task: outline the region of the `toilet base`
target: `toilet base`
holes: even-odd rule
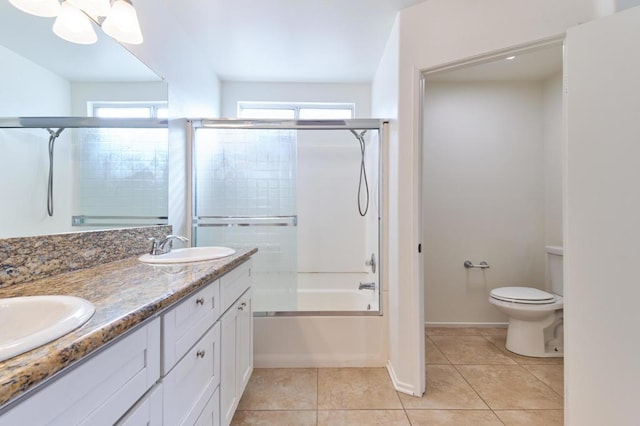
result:
[[[534,357],[563,357],[563,319],[562,310],[558,310],[541,321],[526,321],[510,318],[507,333],[506,349],[514,353],[525,356]]]

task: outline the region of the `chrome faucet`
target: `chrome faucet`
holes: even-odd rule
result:
[[[368,290],[375,290],[375,282],[365,283],[360,282],[358,289],[361,290],[365,289]]]
[[[167,235],[167,236],[159,240],[155,238],[149,238],[152,244],[150,251],[150,255],[158,255],[165,254],[171,251],[173,242],[174,240],[178,240],[184,243],[188,242],[190,240],[186,237],[175,235]]]

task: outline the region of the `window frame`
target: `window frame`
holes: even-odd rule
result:
[[[131,108],[148,108],[150,112],[150,117],[127,117],[130,118],[146,118],[155,119],[159,118],[157,113],[161,109],[168,109],[168,102],[164,101],[138,102],[121,102],[99,101],[89,101],[87,104],[88,113],[90,116],[97,117],[96,110],[100,108],[126,109]]]
[[[242,115],[243,110],[254,109],[258,109],[267,110],[271,109],[276,110],[291,110],[294,112],[294,116],[293,120],[300,120],[300,111],[306,109],[346,110],[351,111],[351,116],[349,119],[355,119],[355,103],[327,103],[305,102],[294,103],[290,102],[274,102],[252,101],[238,101],[237,104],[236,117],[242,119],[254,119],[251,117],[246,117]],[[314,118],[308,118],[312,120]]]

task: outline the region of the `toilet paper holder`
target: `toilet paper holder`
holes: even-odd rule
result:
[[[482,261],[478,264],[477,265],[468,260],[465,260],[463,264],[464,267],[468,269],[472,268],[476,268],[485,269],[490,268],[490,266],[486,261]]]

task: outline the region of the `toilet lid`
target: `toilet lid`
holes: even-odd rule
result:
[[[528,304],[547,304],[555,302],[555,296],[539,289],[528,287],[502,287],[494,289],[490,292],[490,296],[496,299],[509,302]]]

